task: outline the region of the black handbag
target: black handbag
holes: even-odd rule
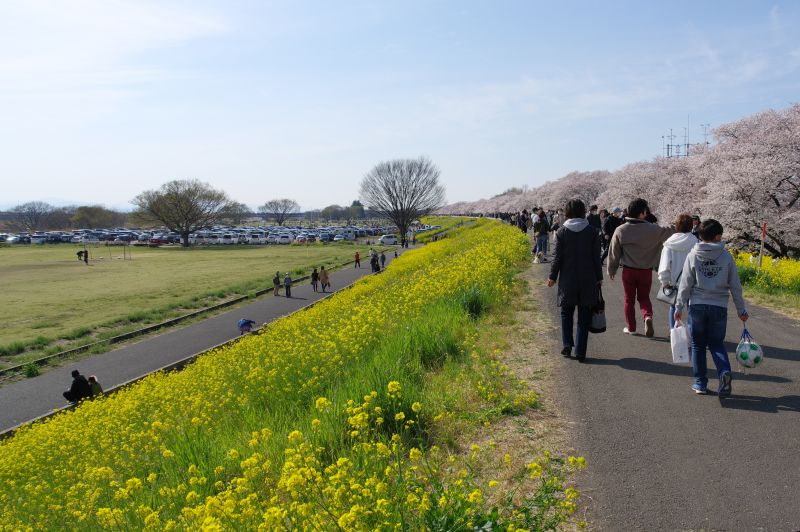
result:
[[[596,334],[605,332],[607,327],[606,323],[605,308],[605,303],[602,294],[602,289],[598,286],[598,300],[596,304],[592,309],[592,314],[589,332]]]

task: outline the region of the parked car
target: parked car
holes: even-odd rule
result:
[[[379,243],[383,245],[396,245],[397,243],[397,239],[396,235],[392,234],[383,234],[379,239]]]
[[[279,244],[290,244],[293,240],[291,235],[289,234],[282,234],[277,237],[277,239],[276,243]]]

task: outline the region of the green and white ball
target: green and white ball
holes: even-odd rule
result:
[[[753,368],[759,365],[763,360],[763,353],[761,348],[756,342],[741,342],[737,348],[736,357],[739,364],[748,368]]]

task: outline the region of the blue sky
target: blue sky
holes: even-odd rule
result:
[[[274,197],[294,197],[307,209],[355,200],[361,176],[380,160],[427,155],[440,166],[449,201],[472,200],[497,194],[512,186],[535,185],[575,170],[610,169],[661,154],[661,137],[671,126],[680,138],[690,115],[692,142],[702,139],[701,123],[720,124],[766,108],[782,108],[800,99],[800,2],[467,2],[463,1],[345,2],[180,2],[132,0],[2,0],[0,10],[0,208],[39,198],[60,204],[100,203],[124,209],[137,193],[176,178],[200,178],[253,208]]]

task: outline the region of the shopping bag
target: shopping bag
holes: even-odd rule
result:
[[[673,364],[684,364],[689,363],[691,359],[690,352],[691,341],[688,329],[680,320],[675,322],[675,327],[670,330],[670,339]]]
[[[736,359],[739,364],[747,368],[752,368],[757,366],[763,361],[764,355],[761,346],[754,341],[746,328],[744,328],[741,339],[736,350]]]
[[[598,288],[598,302],[592,309],[592,315],[589,330],[592,333],[602,333],[606,331],[607,324],[606,323],[606,317],[604,312],[605,306],[601,288]]]

